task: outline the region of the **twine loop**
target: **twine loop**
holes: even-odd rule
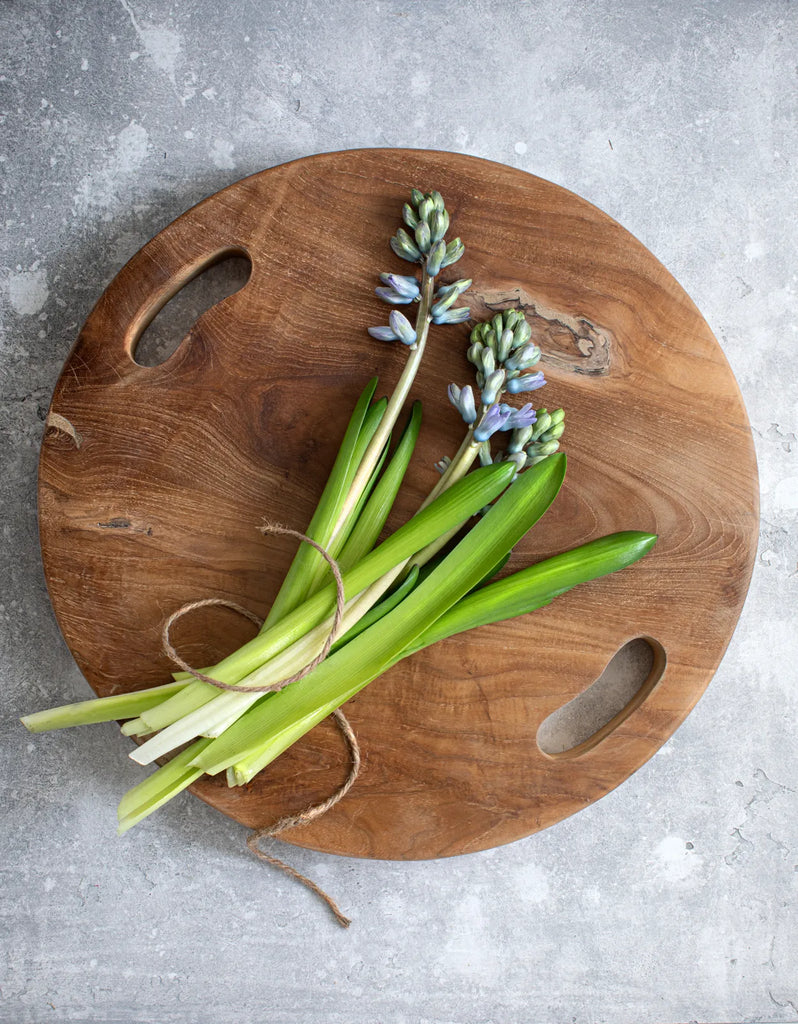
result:
[[[229,684],[200,672],[188,664],[180,655],[171,642],[170,631],[175,622],[188,613],[204,606],[217,605],[228,607],[246,617],[260,627],[263,622],[251,612],[236,603],[225,599],[209,598],[184,604],[167,618],[162,629],[162,645],[165,652],[175,664],[195,678],[223,690],[241,693],[260,693],[275,692],[303,678],[325,660],[340,630],[345,604],[345,596],[342,575],[338,564],[320,544],[302,533],[274,523],[266,523],[258,529],[266,535],[285,535],[292,536],[310,545],[318,551],[329,565],[336,583],[336,606],[330,630],[318,655],[296,673],[284,679],[258,686]]]

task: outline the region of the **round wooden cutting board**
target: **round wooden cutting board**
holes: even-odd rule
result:
[[[362,773],[351,793],[321,820],[287,835],[291,842],[334,853],[383,858],[426,858],[474,851],[518,839],[562,819],[606,794],[644,763],[684,720],[711,679],[736,625],[752,570],[758,523],[756,468],[749,426],[735,380],[709,328],[681,287],[635,238],[591,204],[545,180],[481,159],[425,151],[371,150],[318,155],[264,171],[211,196],[166,228],[121,269],[89,317],[55,387],[40,463],[40,528],[45,570],[59,625],[83,673],[99,695],[167,682],[172,667],[160,649],[163,618],[183,603],[209,596],[230,598],[264,615],[295,552],[292,542],[257,532],[264,518],[305,530],[359,391],[375,373],[389,394],[406,356],[402,348],[372,341],[365,327],[386,322],[387,309],[373,293],[379,271],[410,272],[387,246],[411,187],[441,191],[467,255],[441,278],[473,277],[470,304],[475,315],[523,306],[542,348],[548,385],[536,404],[567,409],[568,478],[554,506],[514,553],[511,569],[617,530],[640,529],[660,534],[655,551],[630,569],[579,588],[537,613],[451,639],[400,664],[345,707],[365,753]],[[248,826],[262,826],[331,792],[347,773],[345,745],[328,719],[245,788],[228,789],[221,778],[195,785],[196,795]],[[435,460],[456,450],[463,426],[445,398],[447,384],[471,382],[465,326],[434,328],[413,396],[424,400],[424,425],[407,481],[389,524],[393,529],[415,509],[436,479]],[[594,682],[618,649],[635,637],[651,638],[655,665],[636,697],[589,739],[556,756],[537,745],[540,724]],[[233,252],[248,256],[253,268],[246,286],[203,313],[170,357],[154,368],[136,364],[136,342],[159,309],[194,276]],[[226,610],[210,609],[182,619],[173,636],[191,664],[209,664],[251,636],[252,626]]]

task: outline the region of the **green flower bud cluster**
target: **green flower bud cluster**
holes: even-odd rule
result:
[[[477,369],[476,380],[482,394],[482,402],[486,405],[496,401],[505,391],[514,394],[537,389],[545,384],[543,374],[539,372],[532,374],[526,372],[540,360],[541,355],[539,347],[531,342],[531,328],[522,311],[511,309],[494,315],[492,319],[476,326],[471,333],[467,358]]]
[[[565,430],[565,412],[560,408],[550,413],[544,408],[537,410],[535,423],[512,430],[505,450],[493,456],[491,452],[491,444],[488,439],[480,445],[479,458],[481,465],[486,466],[493,463],[514,462],[516,469],[515,478],[525,469],[537,464],[555,453],[560,447],[559,441]]]
[[[494,461],[513,460],[519,466],[519,470],[536,464],[556,452],[560,446],[559,441],[565,430],[565,414],[562,408],[549,412],[544,408],[538,410],[536,422],[531,426],[513,431],[505,452]]]
[[[425,262],[428,276],[434,276],[442,269],[460,259],[466,250],[458,237],[447,244],[445,236],[450,220],[442,196],[436,191],[426,194],[415,188],[411,192],[411,202],[404,204],[402,216],[409,231],[400,227],[389,243],[395,254],[410,262]]]

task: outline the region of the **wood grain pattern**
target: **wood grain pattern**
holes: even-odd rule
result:
[[[401,371],[403,352],[367,338],[365,327],[385,321],[385,309],[371,291],[379,270],[407,270],[386,246],[410,186],[440,189],[467,251],[454,276],[474,277],[476,310],[525,306],[545,352],[546,405],[567,408],[569,473],[558,503],[513,554],[512,568],[618,529],[645,529],[661,534],[653,554],[623,573],[578,589],[541,612],[448,641],[399,665],[346,706],[364,750],[364,772],[348,797],[320,821],[291,835],[291,841],[320,850],[380,858],[426,858],[474,851],[517,839],[562,819],[604,795],[644,763],[684,720],[711,679],[737,622],[752,570],[758,519],[756,469],[749,427],[735,380],[712,334],[688,296],[650,253],[624,229],[584,200],[548,182],[485,160],[423,151],[375,150],[314,156],[257,174],[201,202],[150,242],[120,271],[87,320],[56,387],[40,463],[40,533],[46,574],[59,625],[80,667],[97,693],[107,694],[162,682],[171,670],[158,645],[163,618],[181,603],[205,596],[228,597],[264,614],[293,555],[292,543],[256,531],[264,516],[301,530],[307,525],[357,395],[368,377],[379,373],[386,394]],[[651,636],[665,648],[668,666],[644,701],[580,756],[546,757],[534,739],[541,721],[593,682],[619,647],[637,636]],[[245,824],[259,827],[328,793],[346,774],[344,743],[327,721],[243,790],[210,780],[193,787],[198,796]],[[444,395],[449,381],[469,382],[465,327],[435,328],[415,394],[424,400],[425,420],[408,481],[389,525],[395,528],[433,485],[435,460],[456,448],[461,428]],[[247,286],[204,313],[172,356],[157,367],[140,367],[132,358],[138,336],[160,307],[202,267],[232,251],[248,254],[254,267]],[[252,627],[218,608],[180,622],[174,639],[193,664],[208,663],[247,637]]]

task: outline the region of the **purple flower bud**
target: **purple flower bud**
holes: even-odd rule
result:
[[[461,391],[459,401],[459,406],[462,417],[465,422],[469,425],[476,421],[476,413],[475,402],[473,392],[471,386],[465,386]]]
[[[506,390],[511,394],[515,394],[537,390],[545,385],[546,381],[542,372],[539,371],[534,374],[528,374],[512,379],[507,382]]]
[[[514,409],[503,404],[501,408],[509,410],[509,417],[507,421],[505,429],[512,430],[523,428],[530,426],[536,422],[537,416],[535,411],[531,403],[527,403],[521,409]]]
[[[418,204],[418,213],[420,220],[428,221],[435,207],[432,198],[428,195]]]
[[[441,285],[437,290],[434,297],[434,304],[431,311],[433,315],[437,315],[446,309],[451,307],[456,299],[470,287],[472,283],[472,279],[461,279],[453,283]]]
[[[382,326],[378,327],[372,327],[368,328],[369,335],[378,340],[385,341],[393,341],[398,340],[398,335],[388,326]]]
[[[413,298],[404,296],[390,288],[384,287],[377,287],[375,290],[376,295],[383,301],[392,305],[402,305],[411,303]]]
[[[433,316],[433,323],[438,324],[458,324],[467,320],[470,316],[470,307],[459,307],[454,309],[447,309],[437,316]]]
[[[417,213],[409,203],[404,203],[402,215],[407,226],[414,230],[418,223],[419,219]]]
[[[448,396],[451,403],[458,411],[461,415],[466,424],[472,424],[476,419],[476,411],[473,392],[470,386],[466,386],[461,389],[453,383],[448,386]]]
[[[396,255],[410,262],[416,262],[421,259],[421,254],[414,242],[405,230],[400,228],[390,240],[390,246]]]
[[[434,209],[428,219],[431,234],[431,238],[433,243],[443,239],[449,225],[449,214],[444,210]],[[445,245],[444,247],[444,256],[445,254]]]
[[[448,294],[441,298],[438,298],[436,302],[431,306],[430,313],[433,318],[440,315],[451,307],[457,299],[458,295],[453,291],[449,291]]]
[[[381,273],[380,280],[389,288],[408,299],[413,299],[420,295],[420,291],[418,280],[412,276],[406,276],[389,273]]]
[[[486,441],[496,432],[503,429],[509,417],[510,413],[509,407],[505,406],[492,405],[488,410],[475,430],[473,436],[475,441],[480,442]]]
[[[431,245],[431,237],[430,228],[426,220],[421,220],[414,230],[415,238],[415,242],[418,249],[423,253],[428,253]],[[419,211],[421,215],[421,207]]]
[[[417,340],[417,334],[408,320],[401,312],[394,310],[389,316],[389,324],[398,339],[406,345],[411,346],[415,344]]]
[[[483,346],[478,342],[474,342],[469,348],[467,352],[468,361],[478,368],[482,366],[482,358]]]

